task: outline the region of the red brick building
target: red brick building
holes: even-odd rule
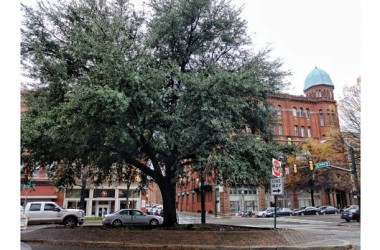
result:
[[[303,142],[306,138],[311,138],[322,141],[330,128],[339,128],[339,120],[337,112],[337,104],[334,98],[334,86],[328,73],[316,67],[307,75],[304,85],[304,95],[299,96],[287,94],[278,94],[269,98],[269,101],[273,104],[276,109],[276,115],[277,123],[274,127],[274,131],[276,136],[276,140],[283,142],[299,143]],[[237,185],[229,188],[210,184],[211,186],[206,193],[206,211],[211,213],[226,214],[236,214],[242,211],[250,210],[257,211],[272,204],[273,197],[262,188],[256,187],[241,186]],[[198,191],[199,178],[196,173],[181,179],[177,189],[177,199],[178,209],[187,211],[200,212],[200,194]],[[339,207],[343,206],[352,202],[352,198],[349,193],[341,192],[332,192],[328,194],[323,190],[318,190],[315,195],[315,205],[323,205],[327,204]],[[279,198],[279,206],[296,208],[311,205],[311,201],[310,194],[300,192],[294,193],[285,190],[285,195]],[[212,183],[211,178],[205,182]]]
[[[339,128],[339,121],[337,111],[337,104],[334,98],[334,86],[329,75],[323,70],[315,68],[307,75],[304,85],[304,95],[299,96],[287,94],[278,94],[268,99],[276,109],[277,124],[273,127],[277,141],[299,143],[308,138],[312,138],[322,141],[329,128]],[[240,211],[252,210],[257,211],[272,204],[273,197],[262,188],[258,187],[236,185],[228,188],[223,186],[214,185],[211,176],[205,178],[206,191],[205,200],[207,213],[236,214]],[[68,192],[57,192],[51,179],[47,178],[46,174],[42,168],[40,172],[33,177],[34,188],[21,188],[20,193],[21,203],[27,200],[51,200],[67,207],[76,207],[79,203],[79,186]],[[125,197],[126,193],[125,185],[95,187],[90,185],[86,197],[86,215],[101,216],[102,211],[111,211],[127,206]],[[184,174],[177,184],[177,192],[176,201],[178,210],[200,212],[201,207],[199,187],[200,179],[197,173],[191,173],[191,163],[184,164]],[[349,193],[333,192],[328,194],[323,190],[318,190],[315,195],[315,205],[322,205],[329,204],[335,206],[342,206],[352,203],[352,198]],[[144,194],[128,194],[130,206],[144,210],[145,204],[156,203],[161,203],[160,193],[158,187],[154,186]],[[285,195],[279,198],[279,206],[297,208],[303,206],[311,205],[310,200],[310,195],[302,192],[293,193],[285,190]],[[21,112],[25,112],[25,106],[21,103]]]

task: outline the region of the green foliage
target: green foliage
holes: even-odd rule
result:
[[[133,166],[157,183],[163,195],[165,222],[169,225],[175,222],[175,179],[182,159],[192,157],[196,159],[198,171],[215,171],[223,181],[254,182],[269,175],[272,157],[280,155],[280,148],[271,141],[272,108],[266,101],[268,94],[272,94],[283,87],[283,78],[289,73],[281,70],[281,62],[268,60],[270,49],[253,53],[246,31],[246,22],[239,17],[241,11],[231,7],[227,1],[196,0],[150,1],[152,15],[148,18],[132,8],[128,1],[102,1],[80,0],[45,5],[40,4],[36,10],[23,6],[24,17],[21,44],[22,62],[29,75],[38,82],[24,97],[28,110],[22,117],[22,152],[29,151],[22,160],[33,162],[60,162],[64,166],[63,171],[73,169],[60,176],[69,176],[72,172],[79,178],[87,168],[86,174],[96,176],[100,182],[116,172],[123,173],[122,168]],[[247,125],[252,133],[242,133]]]

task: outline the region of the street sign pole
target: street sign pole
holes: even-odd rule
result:
[[[284,178],[280,177],[278,178],[273,178],[270,180],[271,184],[271,194],[274,195],[275,199],[275,205],[274,210],[275,208],[274,215],[274,229],[276,229],[277,217],[277,205],[278,195],[283,195],[283,193],[284,187],[283,189]]]
[[[274,229],[276,229],[276,225],[277,211],[277,197],[279,196],[275,195],[275,206],[274,221]]]

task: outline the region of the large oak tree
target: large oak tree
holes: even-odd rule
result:
[[[22,117],[21,132],[22,150],[28,152],[22,160],[32,166],[37,162],[49,164],[56,172],[55,166],[86,168],[90,165],[101,181],[116,165],[122,168],[135,167],[143,174],[152,178],[161,190],[164,208],[164,222],[168,227],[176,222],[175,199],[175,185],[183,158],[192,158],[194,171],[214,171],[221,182],[236,181],[254,183],[258,179],[269,176],[272,157],[280,154],[278,145],[272,143],[272,107],[266,102],[268,95],[284,88],[283,78],[289,73],[281,69],[281,60],[269,60],[270,49],[254,51],[246,33],[247,23],[240,17],[241,9],[234,8],[227,0],[151,0],[143,12],[133,8],[127,0],[104,1],[79,0],[40,4],[35,8],[21,6],[24,14],[21,46],[22,62],[29,76],[35,83],[24,97],[28,109]]]

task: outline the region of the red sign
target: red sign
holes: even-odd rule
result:
[[[272,175],[276,177],[282,177],[282,173],[281,162],[276,159],[272,158]]]

